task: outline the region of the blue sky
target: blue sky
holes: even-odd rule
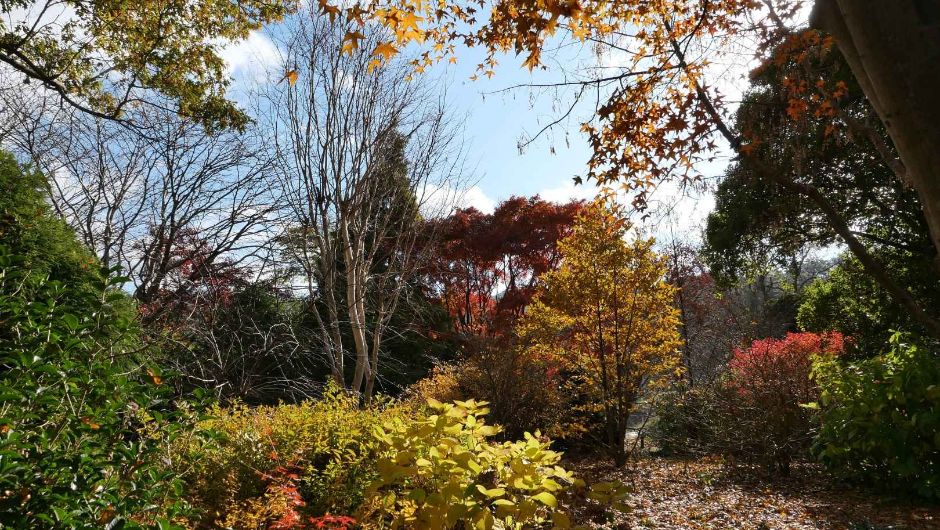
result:
[[[530,92],[526,87],[504,92],[507,87],[528,83],[545,83],[559,79],[559,69],[531,72],[521,67],[522,60],[510,55],[502,57],[493,77],[470,80],[483,56],[481,50],[459,49],[457,65],[441,64],[430,71],[436,82],[440,82],[455,113],[465,118],[464,136],[468,167],[474,170],[469,181],[473,185],[464,196],[463,205],[489,211],[500,201],[515,195],[531,196],[537,194],[548,200],[561,201],[594,197],[595,189],[592,185],[576,186],[572,180],[575,175],[584,175],[591,152],[585,136],[579,131],[580,123],[588,117],[592,109],[584,107],[576,109],[571,118],[520,152],[518,146],[521,137],[537,133],[549,120],[563,114],[565,99],[556,102],[551,94]],[[261,33],[255,33],[247,40],[228,47],[222,52],[236,81],[233,92],[237,92],[240,83],[276,61],[277,53],[271,41]],[[696,200],[680,200],[668,224],[676,225],[685,236],[695,237],[712,203],[710,194]],[[553,54],[551,60],[571,63],[575,61],[597,63],[590,49],[570,46]],[[719,163],[703,169],[711,176],[719,174],[725,164]],[[667,190],[659,195],[670,203],[675,190]],[[660,237],[664,228],[656,226],[653,230]],[[666,227],[673,234],[676,227]]]
[[[475,81],[469,80],[482,56],[480,51],[463,49],[456,65],[439,65],[429,74],[440,80],[455,114],[465,117],[464,137],[468,154],[468,166],[474,170],[472,180],[480,188],[467,195],[467,199],[479,198],[483,209],[491,208],[491,203],[516,195],[532,195],[541,193],[554,200],[561,200],[569,195],[580,197],[594,194],[588,189],[576,190],[571,178],[584,172],[590,153],[585,137],[577,130],[579,121],[571,120],[567,143],[564,139],[564,127],[555,130],[556,142],[544,137],[520,154],[517,144],[523,134],[537,132],[545,121],[556,115],[549,98],[531,98],[527,88],[501,94],[495,92],[515,84],[552,79],[548,72],[530,73],[520,66],[522,61],[512,56],[505,56],[492,79],[482,77]],[[239,83],[252,75],[252,70],[272,60],[276,53],[270,40],[261,33],[255,33],[247,40],[223,50],[223,56],[228,60],[235,83],[232,90],[237,93]]]
[[[543,95],[533,96],[525,87],[497,94],[502,89],[518,84],[546,81],[552,77],[544,72],[530,73],[519,65],[521,61],[513,56],[504,58],[492,79],[482,78],[470,82],[476,62],[472,52],[465,52],[456,66],[449,68],[450,85],[448,96],[455,107],[466,113],[466,139],[468,143],[469,161],[476,166],[479,181],[477,186],[490,198],[496,200],[506,199],[512,195],[528,195],[541,194],[550,200],[560,200],[570,195],[580,197],[594,194],[591,190],[583,187],[577,190],[572,180],[575,175],[583,175],[591,152],[584,135],[578,131],[579,118],[575,117],[568,123],[560,125],[521,152],[518,147],[519,140],[526,135],[531,136],[541,129],[547,121],[560,114],[552,106],[552,101]]]

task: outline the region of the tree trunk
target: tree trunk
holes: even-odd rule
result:
[[[362,243],[358,237],[354,241],[347,220],[340,220],[340,231],[344,248],[344,255],[346,271],[346,298],[347,313],[356,350],[356,360],[352,384],[350,389],[355,392],[362,392],[364,382],[368,379],[370,370],[369,357],[369,346],[366,335],[366,321],[364,287],[366,273],[362,261],[363,252]]]
[[[617,467],[621,467],[625,465],[627,461],[626,442],[626,435],[628,420],[628,418],[618,418],[615,430],[616,431],[613,449],[613,456],[614,462]]]
[[[381,346],[382,328],[385,316],[384,312],[380,307],[375,318],[375,328],[372,333],[372,340],[369,363],[370,365],[370,370],[366,377],[364,395],[364,402],[367,406],[371,404],[375,389],[375,381],[378,374],[378,357]]]
[[[845,57],[864,92],[883,123],[905,167],[905,183],[915,189],[919,197],[929,228],[931,239],[938,256],[935,260],[940,271],[940,97],[940,0],[816,0],[811,19],[812,25],[831,34]]]

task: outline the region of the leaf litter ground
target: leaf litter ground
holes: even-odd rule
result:
[[[591,459],[570,463],[588,482],[611,481],[627,484],[634,490],[627,499],[628,512],[612,514],[588,502],[573,508],[577,521],[592,528],[621,529],[666,529],[714,530],[735,529],[766,530],[907,530],[940,529],[940,506],[869,490],[837,481],[814,464],[796,464],[787,477],[769,475],[760,467],[731,466],[716,458],[682,459],[643,456],[620,469]]]

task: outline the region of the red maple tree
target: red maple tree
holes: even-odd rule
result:
[[[439,222],[440,236],[433,275],[439,298],[454,320],[458,333],[494,337],[506,333],[527,306],[535,292],[539,276],[556,267],[560,259],[556,243],[569,233],[577,213],[584,204],[579,200],[559,205],[536,197],[513,197],[499,204],[492,214],[485,214],[474,208],[461,209]]]

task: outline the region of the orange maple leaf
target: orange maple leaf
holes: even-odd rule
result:
[[[296,82],[298,78],[298,72],[293,69],[286,72],[284,78],[281,78],[287,80],[290,86],[293,86]]]
[[[378,44],[372,52],[373,56],[381,55],[386,62],[392,57],[398,53],[398,51],[393,44],[387,42],[383,42]]]
[[[365,37],[361,32],[355,31],[346,34],[343,39],[342,46],[342,53],[351,53],[359,48],[359,41]]]

